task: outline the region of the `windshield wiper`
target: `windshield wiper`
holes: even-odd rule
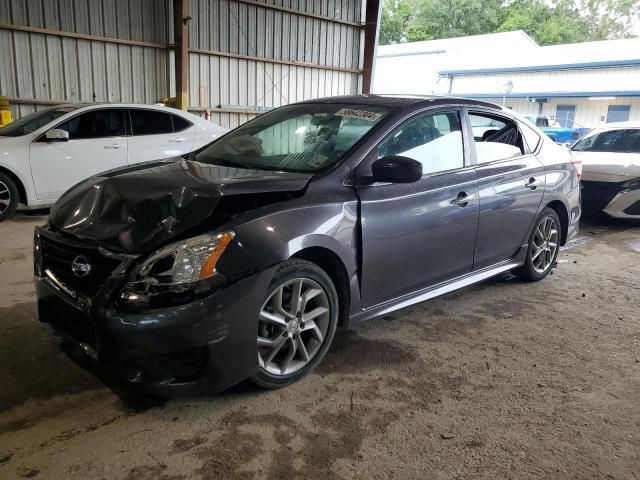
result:
[[[207,158],[203,161],[194,156],[192,159],[196,161],[200,161],[203,163],[232,167],[248,169],[253,168],[247,164],[238,161],[220,158],[210,158],[212,157]]]

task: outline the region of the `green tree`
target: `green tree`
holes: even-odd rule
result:
[[[411,25],[413,17],[412,4],[406,0],[383,0],[383,8],[381,18],[381,22],[379,38],[379,43],[383,45],[406,41],[406,31]]]
[[[631,30],[636,23],[640,21],[640,2],[637,0],[586,0],[581,3],[583,6],[582,11],[582,15],[588,38],[592,40],[599,40],[619,38],[627,38],[633,36]]]
[[[412,22],[425,27],[425,32],[433,38],[449,38],[468,35],[473,35],[496,31],[499,24],[500,13],[502,6],[502,0],[421,0],[416,6],[416,12]]]
[[[555,5],[549,5],[542,0],[516,0],[503,9],[502,16],[502,21],[498,29],[500,31],[524,30],[541,45],[548,45],[586,41],[588,36],[582,17],[571,1],[562,0]]]
[[[639,21],[640,4],[637,0],[446,0],[386,0],[383,5],[380,39],[381,44],[454,37],[522,29],[542,45],[548,45],[586,41],[632,37],[632,26]]]

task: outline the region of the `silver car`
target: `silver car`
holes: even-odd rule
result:
[[[593,213],[602,212],[614,218],[633,219],[640,219],[640,122],[626,122],[610,124],[592,131],[572,147],[572,153],[575,159],[582,163],[582,199],[585,212]]]

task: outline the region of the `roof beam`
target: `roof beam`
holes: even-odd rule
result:
[[[285,60],[263,57],[252,56],[218,51],[211,50],[190,48],[188,52],[215,56],[245,60],[276,64],[310,68],[349,73],[362,73],[362,70],[331,66],[312,63]]]
[[[12,31],[50,35],[81,40],[94,41],[109,43],[143,47],[161,49],[168,49],[167,45],[149,42],[116,38],[70,32],[41,28],[17,25],[12,25],[0,23],[0,29]]]
[[[320,15],[307,12],[300,10],[269,4],[254,0],[229,0],[239,3],[255,6],[262,8],[283,12],[320,20],[332,23],[345,25],[362,28],[365,26],[360,23],[338,19],[337,18]]]

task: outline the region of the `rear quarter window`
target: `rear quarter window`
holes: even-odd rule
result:
[[[534,130],[525,124],[519,122],[519,126],[526,143],[531,153],[535,152],[540,142],[540,135]]]
[[[173,127],[174,132],[179,132],[185,130],[193,125],[192,124],[192,123],[185,119],[177,115],[172,115]]]

